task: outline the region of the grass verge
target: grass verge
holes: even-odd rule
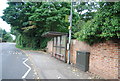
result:
[[[23,46],[16,45],[17,48],[24,50],[42,50],[40,49],[35,49],[27,47],[23,47]]]

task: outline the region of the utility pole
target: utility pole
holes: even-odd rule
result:
[[[70,24],[69,31],[69,35],[68,48],[68,58],[67,63],[70,64],[70,50],[71,38],[71,34],[72,22],[72,8],[73,4],[72,6],[72,0],[71,0],[71,4],[70,17]]]

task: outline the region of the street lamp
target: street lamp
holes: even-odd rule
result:
[[[68,58],[67,63],[70,64],[70,50],[71,38],[71,34],[72,22],[72,0],[71,0],[71,4],[70,17],[70,22],[69,31],[69,35],[68,48]]]

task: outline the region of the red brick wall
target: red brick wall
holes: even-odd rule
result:
[[[79,51],[84,51],[87,52],[85,51],[90,52],[90,46],[84,42],[76,40],[72,40],[71,43],[71,63],[76,64],[76,52]]]
[[[90,46],[84,42],[83,42],[76,40],[72,40],[71,43],[71,60],[70,58],[71,63],[76,64],[76,51],[85,51],[90,52],[90,56],[89,69],[90,72],[100,76],[107,79],[117,79],[119,77],[120,79],[120,44],[112,42],[113,41],[108,41],[104,43],[98,43],[91,46]],[[48,51],[48,52],[52,52],[52,41],[51,41],[49,42],[48,43],[48,47],[47,45]],[[118,69],[118,65],[119,67],[119,72]],[[118,57],[119,55],[119,59]]]
[[[119,47],[118,43],[114,43],[110,41],[108,41],[104,43],[94,44],[95,45],[91,46],[90,57],[89,71],[102,77],[108,79],[117,79],[118,77],[118,50],[119,52],[118,45]]]
[[[119,63],[118,61],[119,66],[118,71],[118,77],[120,80],[120,42],[118,45],[118,52],[119,58],[118,56],[119,59]]]
[[[48,53],[52,53],[53,47],[53,41],[49,41],[47,44],[47,51]]]

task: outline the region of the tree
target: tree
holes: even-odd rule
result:
[[[109,40],[114,40],[112,41],[119,40],[120,38],[120,22],[119,24],[120,20],[120,2],[100,2],[99,5],[99,7],[93,19],[90,20],[84,25],[83,26],[81,30],[81,31],[78,32],[74,35],[78,38],[77,39],[88,42],[90,44],[91,44],[104,41]]]
[[[0,38],[2,38],[2,32],[3,32],[2,28],[0,28]]]
[[[66,15],[70,15],[70,3],[64,2],[40,2],[36,3],[32,2],[25,3],[21,2],[21,3],[14,2],[9,2],[9,7],[7,7],[4,11],[4,15],[2,17],[3,20],[10,24],[11,24],[11,32],[17,35],[17,44],[23,47],[28,47],[36,49],[40,48],[44,48],[46,46],[46,42],[50,39],[45,38],[41,36],[44,32],[50,31],[67,32],[68,32],[68,30],[69,22],[65,22],[65,17]],[[75,23],[75,22],[78,18],[78,14],[77,13],[73,11],[73,27]]]
[[[75,8],[79,14],[80,20],[87,22],[89,20],[93,19],[94,16],[96,11],[97,11],[98,7],[98,3],[96,2],[81,2],[77,3],[77,5],[75,7]]]
[[[99,7],[97,2],[76,2],[76,5],[74,5],[75,10],[79,13],[79,18],[76,22],[76,23],[73,29],[72,28],[73,32],[71,33],[75,34],[75,33],[80,31],[83,27],[83,25],[87,23],[87,21],[91,20],[92,18],[93,20],[94,15],[95,17],[96,12]],[[76,35],[73,35],[74,38],[76,38]]]
[[[13,39],[9,32],[7,32],[4,30],[0,28],[0,40],[7,42],[12,42],[13,40]]]

